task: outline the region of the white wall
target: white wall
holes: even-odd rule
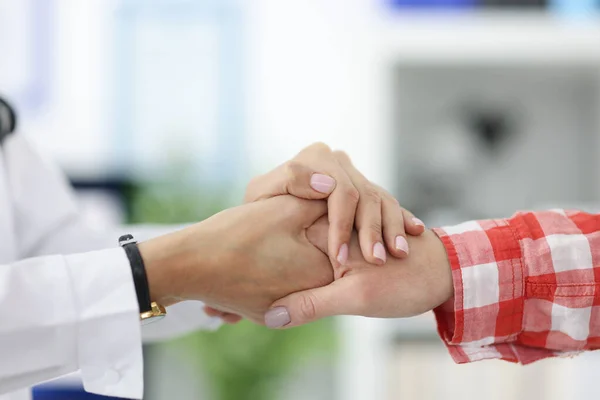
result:
[[[111,14],[114,9],[114,2],[102,0],[75,1],[71,0],[55,0],[54,15],[50,18],[55,27],[52,52],[50,100],[38,114],[24,116],[22,130],[33,136],[37,143],[53,154],[66,169],[82,175],[94,173],[109,165],[111,140],[107,140],[107,134],[111,126],[111,117],[107,99],[111,95],[110,86],[105,82],[112,82],[110,70],[112,53]]]
[[[250,127],[249,149],[256,172],[263,171],[290,158],[303,147],[315,141],[324,141],[333,147],[347,151],[366,175],[380,182],[386,181],[390,172],[385,170],[387,154],[382,151],[386,146],[384,131],[385,99],[380,93],[386,79],[377,60],[378,49],[375,41],[378,28],[378,7],[382,2],[361,0],[297,1],[259,0],[248,2],[249,24],[248,56],[250,77],[247,103]]]

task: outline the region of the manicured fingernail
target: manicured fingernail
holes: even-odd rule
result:
[[[310,182],[310,186],[315,190],[319,192],[328,194],[332,191],[335,185],[335,180],[331,177],[326,175],[314,173],[311,177]]]
[[[397,236],[395,240],[395,246],[397,250],[400,250],[406,253],[407,255],[409,252],[409,247],[406,239],[402,236]]]
[[[412,220],[415,225],[425,227],[425,225],[419,218],[413,217]]]
[[[347,261],[348,257],[348,246],[347,244],[343,244],[340,248],[337,258],[337,260],[341,265],[345,265]]]
[[[279,328],[288,325],[291,321],[289,313],[285,307],[280,306],[269,310],[265,315],[265,325],[270,328]]]
[[[386,252],[384,247],[382,243],[378,242],[374,244],[373,251],[373,256],[378,259],[382,261],[384,264],[386,261]]]

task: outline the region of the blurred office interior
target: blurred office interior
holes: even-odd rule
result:
[[[99,229],[125,224],[175,224],[196,221],[241,201],[245,182],[294,156],[301,148],[317,140],[347,151],[362,172],[392,192],[430,227],[478,218],[507,217],[517,210],[562,207],[600,211],[600,0],[0,0],[0,95],[12,101],[19,113],[21,131],[57,160],[75,187],[88,222]],[[514,399],[599,399],[598,371],[600,354],[590,353],[571,359],[551,359],[526,367],[495,361],[455,366],[437,336],[432,314],[396,321],[343,317],[284,332],[274,332],[246,323],[195,334],[170,342],[145,346],[147,399],[269,400]],[[81,392],[77,375],[36,387],[34,399],[95,399]]]

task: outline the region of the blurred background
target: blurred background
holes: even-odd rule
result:
[[[587,0],[179,0],[0,0],[0,94],[16,104],[22,130],[59,162],[77,190],[87,220],[96,227],[142,223],[177,223],[200,220],[222,209],[239,203],[247,180],[282,163],[316,140],[347,151],[366,176],[392,191],[404,205],[432,227],[478,218],[509,216],[516,210],[561,207],[600,211],[600,1]],[[527,367],[492,361],[463,366],[454,365],[437,337],[433,317],[429,314],[409,320],[384,320],[344,317],[285,332],[274,332],[246,323],[146,347],[146,399],[272,400],[503,399],[600,399],[597,371],[600,366],[600,354],[590,353],[574,359],[547,360]],[[76,376],[36,387],[34,399],[89,399],[98,397],[83,394]]]

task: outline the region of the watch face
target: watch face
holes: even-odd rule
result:
[[[166,315],[157,315],[155,316],[154,316],[147,318],[141,320],[141,325],[145,325],[156,322],[163,319]]]

